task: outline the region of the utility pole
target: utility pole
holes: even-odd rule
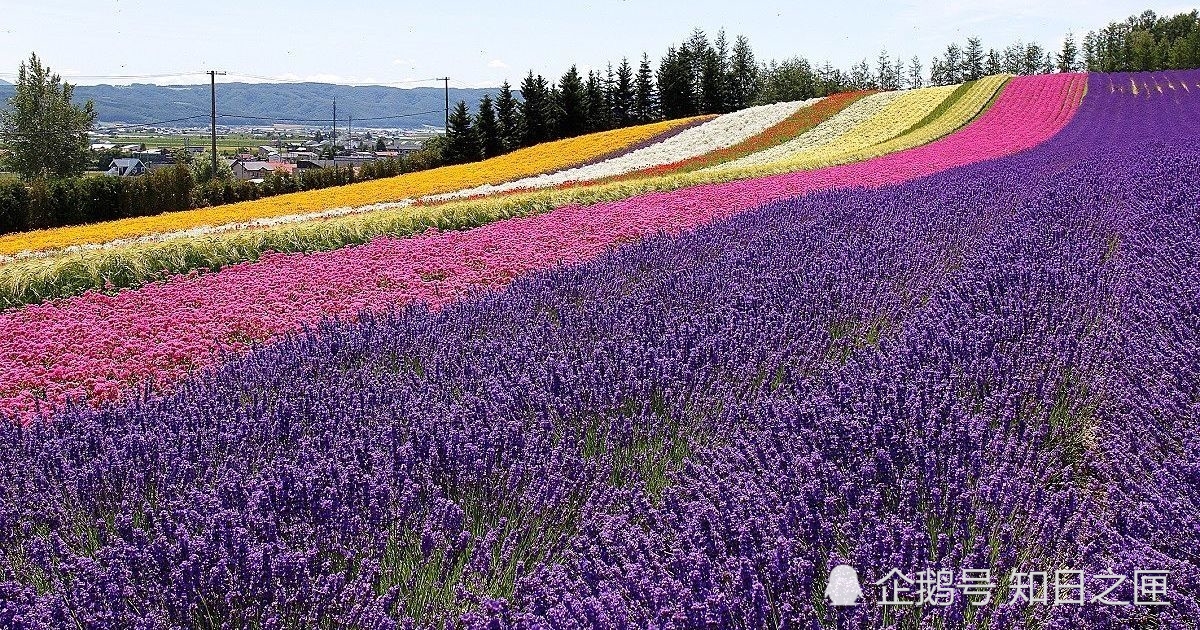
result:
[[[216,130],[216,108],[215,85],[215,76],[220,75],[224,75],[227,73],[223,71],[210,70],[206,72],[210,75],[211,95],[211,139],[212,161],[212,176],[215,180],[218,171],[217,167],[218,161],[217,153]]]
[[[347,133],[350,153],[354,153],[354,147],[352,137],[352,114],[348,114],[348,131]]]
[[[329,140],[329,144],[330,148],[336,152],[335,148],[336,144],[336,99],[334,99],[333,104],[333,122],[331,128],[331,135]]]
[[[444,81],[445,107],[445,132],[448,136],[449,120],[449,100],[448,87],[449,77],[444,77],[436,80]]]

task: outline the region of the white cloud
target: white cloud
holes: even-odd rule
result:
[[[500,59],[494,59],[487,64],[488,68],[506,69],[510,67],[507,63]]]
[[[400,58],[396,58],[398,59],[394,59],[392,63],[395,65],[407,65],[414,64],[416,60],[412,59]]]

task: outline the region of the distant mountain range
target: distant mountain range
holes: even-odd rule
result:
[[[333,103],[336,98],[338,127],[346,127],[348,114],[356,127],[416,128],[425,125],[440,127],[444,124],[445,97],[443,89],[430,87],[402,88],[375,86],[352,86],[318,83],[217,83],[218,124],[241,125],[269,125],[273,122],[328,127],[333,115]],[[75,87],[75,102],[94,100],[99,122],[142,124],[172,121],[191,116],[204,117],[162,125],[181,127],[207,125],[210,108],[210,85],[165,86],[135,84],[127,86],[99,85],[80,85]],[[450,109],[462,99],[474,110],[485,92],[495,94],[495,89],[466,89],[450,88]],[[0,99],[7,101],[14,89],[10,83],[0,81]],[[231,115],[260,118],[235,118]]]

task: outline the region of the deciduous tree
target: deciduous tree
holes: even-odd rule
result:
[[[64,178],[81,175],[89,162],[88,137],[96,118],[93,102],[89,100],[81,106],[72,102],[74,86],[65,82],[47,66],[43,66],[36,54],[31,54],[29,60],[20,64],[14,91],[6,109],[0,113],[0,135],[10,150],[4,158],[5,167],[25,178],[46,177]]]

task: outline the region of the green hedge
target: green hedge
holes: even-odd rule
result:
[[[363,165],[357,173],[350,167],[336,167],[306,171],[296,174],[272,174],[260,184],[244,181],[216,181],[197,186],[188,166],[181,164],[136,177],[87,177],[49,181],[37,180],[28,184],[17,182],[0,183],[0,234],[98,222],[247,201],[281,194],[350,184],[361,181],[399,175],[425,166],[415,161],[385,159]]]

